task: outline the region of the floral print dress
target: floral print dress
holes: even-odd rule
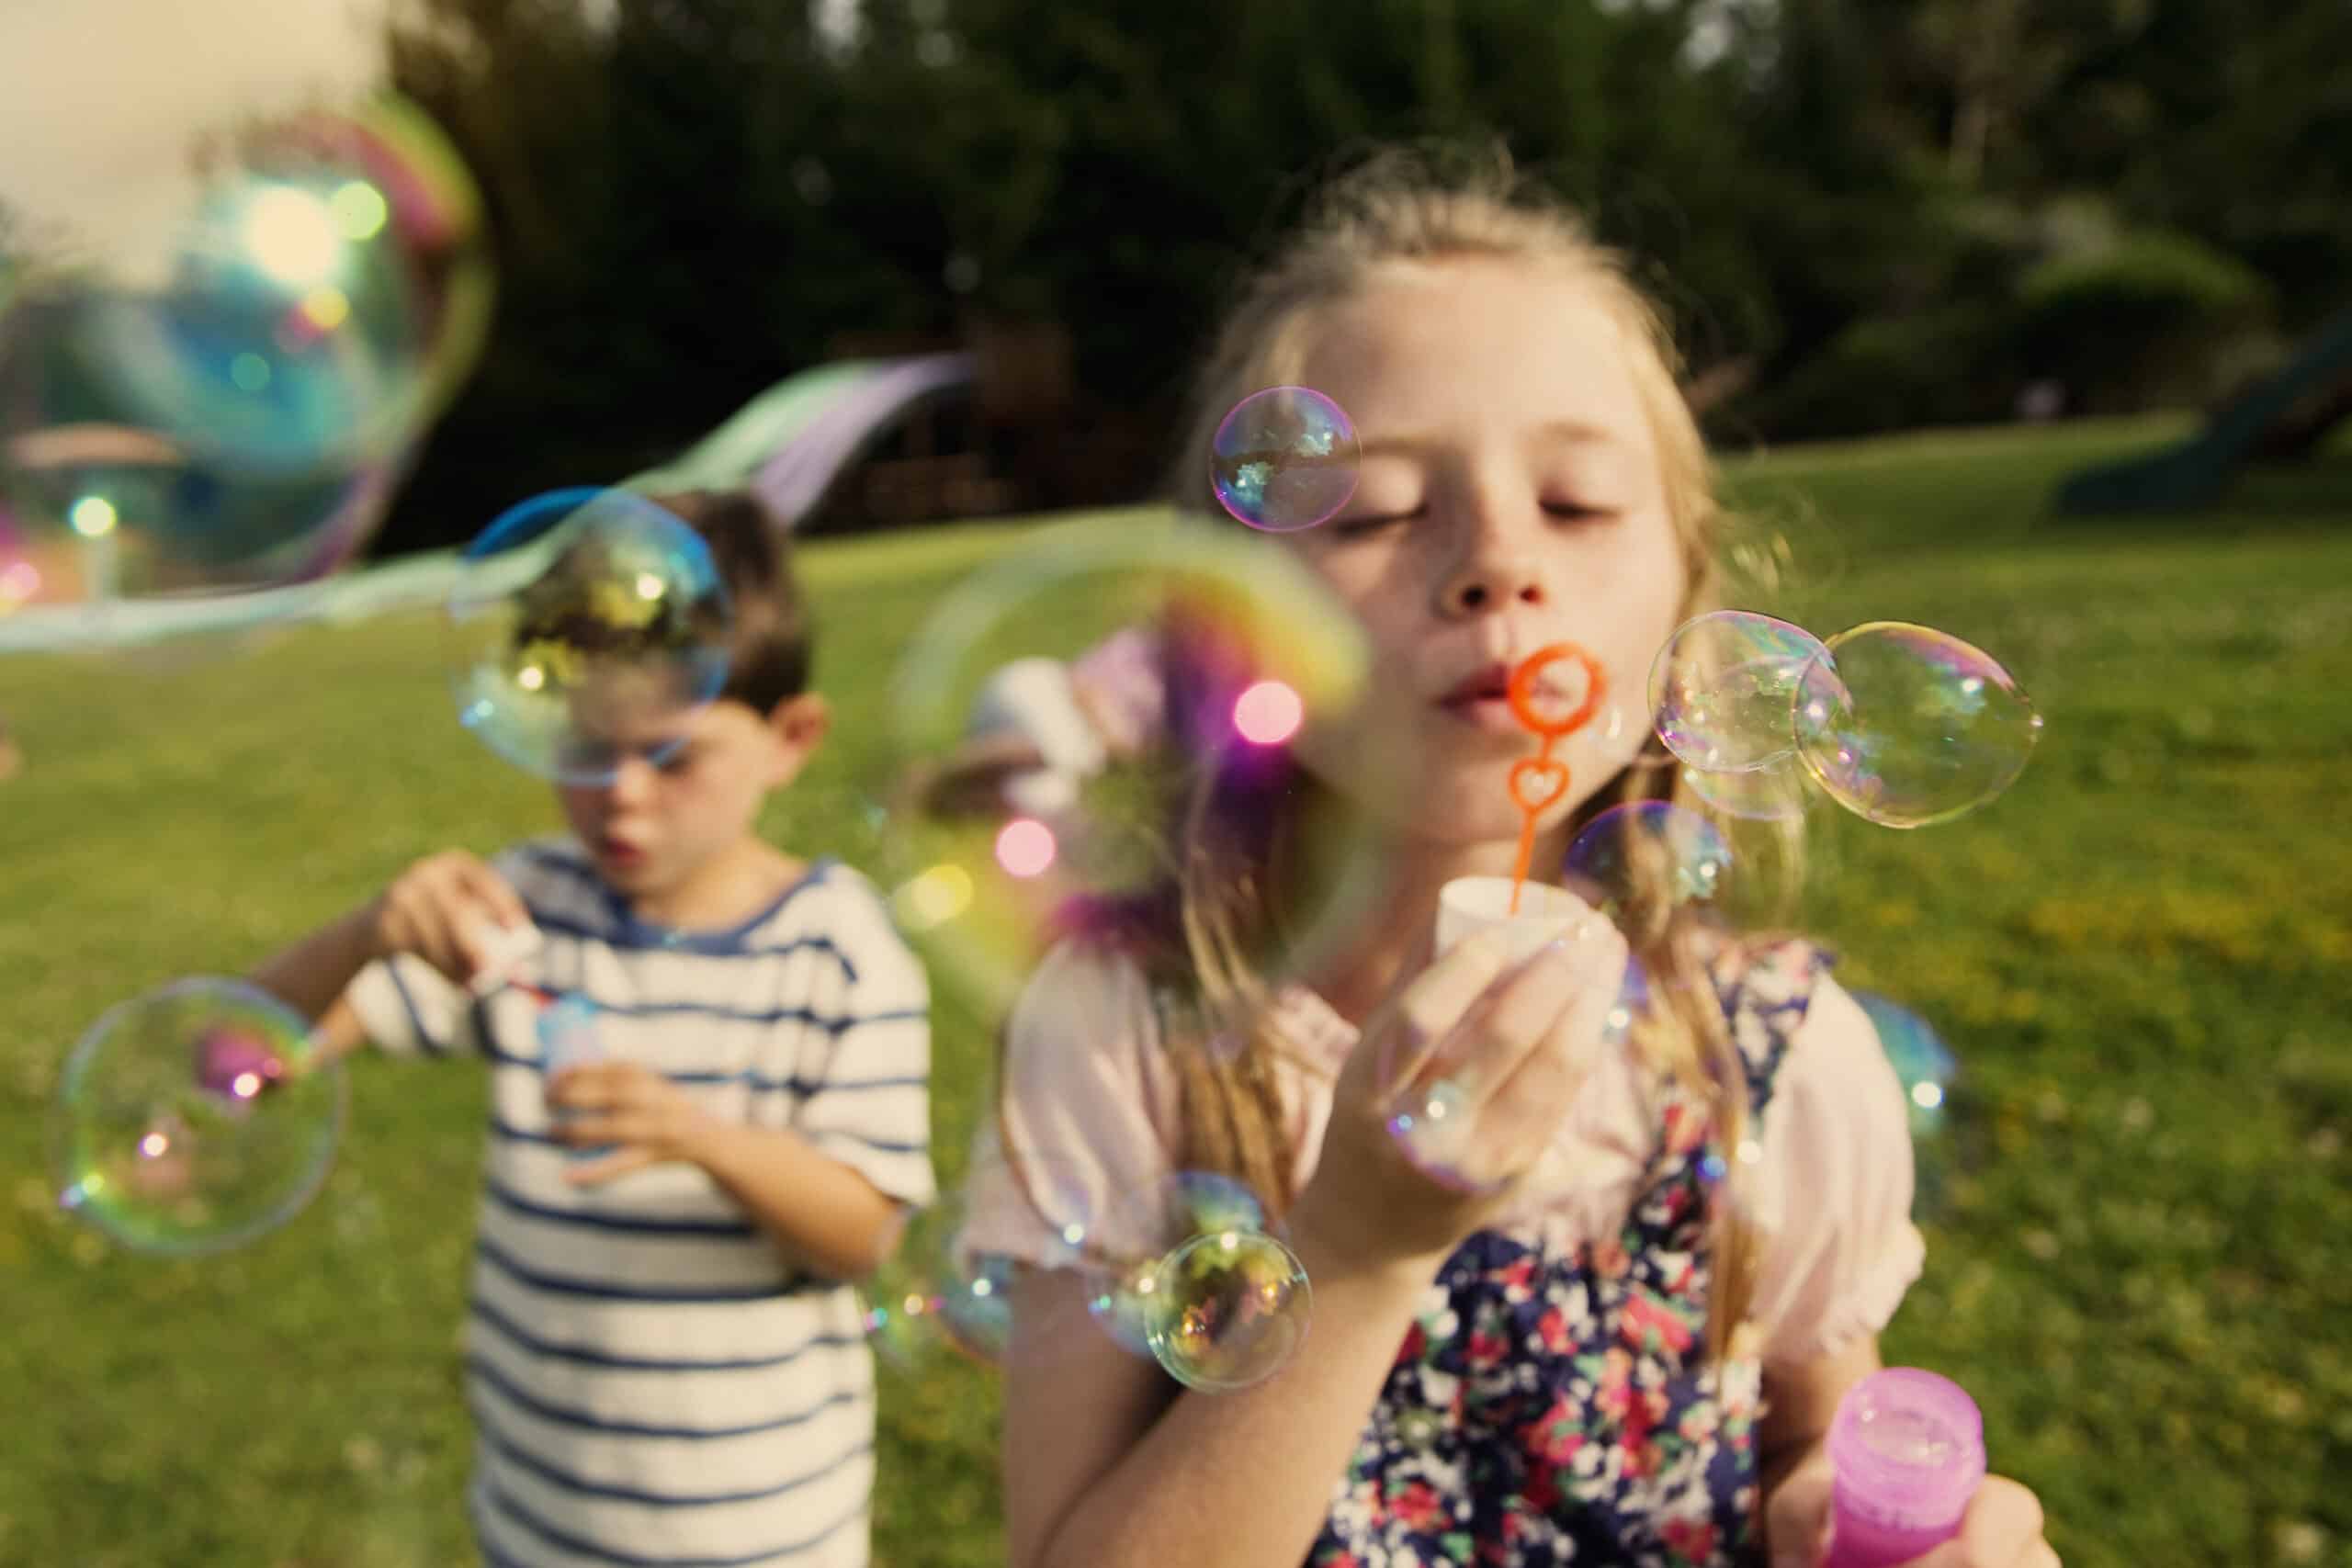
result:
[[[1307,1568],[1419,1568],[1423,1565],[1630,1565],[1634,1568],[1728,1568],[1762,1562],[1755,1427],[1760,1416],[1761,1363],[1750,1354],[1708,1366],[1704,1333],[1710,1286],[1709,1196],[1735,1153],[1720,1147],[1695,1097],[1662,1083],[1657,1148],[1618,1235],[1557,1251],[1532,1227],[1481,1232],[1454,1251],[1433,1281],[1341,1482]],[[1758,1125],[1825,960],[1809,945],[1793,943],[1723,956],[1714,981],[1747,1069]]]

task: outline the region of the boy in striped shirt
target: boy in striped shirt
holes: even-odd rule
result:
[[[783,535],[745,497],[667,500],[706,536],[736,609],[729,682],[721,696],[667,733],[616,750],[608,784],[558,789],[570,833],[514,847],[487,864],[458,851],[419,861],[379,897],[276,957],[255,978],[315,1018],[328,1043],[489,1059],[492,1109],[467,1326],[466,1382],[479,1440],[469,1508],[487,1563],[853,1567],[866,1562],[874,1424],[873,1371],[850,1281],[872,1271],[894,1247],[906,1208],[929,1201],[927,984],[871,885],[838,862],[781,854],[753,830],[767,793],[788,784],[825,735],[829,709],[808,686],[809,640]]]

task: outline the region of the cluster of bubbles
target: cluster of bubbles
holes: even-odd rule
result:
[[[345,1119],[345,1082],[339,1063],[317,1053],[303,1020],[275,998],[240,981],[186,979],[111,1009],[94,1024],[68,1055],[51,1112],[51,1161],[59,1202],[65,1210],[135,1250],[166,1254],[206,1254],[240,1245],[284,1222],[306,1203],[322,1182]]]
[[[270,120],[220,141],[209,151],[187,210],[153,243],[107,243],[99,255],[0,256],[13,285],[0,300],[0,614],[34,605],[238,590],[322,576],[351,559],[375,530],[414,446],[469,373],[486,335],[493,282],[480,191],[441,132],[413,105],[389,96],[348,110],[314,110]]]
[[[1727,610],[1698,616],[1679,626],[1657,657],[1650,675],[1651,707],[1658,738],[1681,763],[1691,791],[1729,816],[1767,820],[1803,814],[1808,785],[1858,817],[1883,826],[1909,829],[1951,820],[2005,793],[2024,768],[2042,728],[2042,719],[2010,673],[1994,657],[1950,634],[1911,623],[1882,621],[1859,625],[1824,639],[1791,623],[1752,612]]]
[[[1913,828],[1951,820],[2000,795],[2023,769],[2042,721],[2012,676],[1990,654],[1944,631],[1910,623],[1877,620],[1822,638],[1792,623],[1755,612],[1726,610],[1699,616],[1679,627],[1658,655],[1649,678],[1653,725],[1702,799],[1730,817],[1766,820],[1801,814],[1808,784],[1852,813],[1886,827]],[[1355,489],[1361,449],[1351,420],[1333,400],[1309,388],[1266,388],[1237,402],[1216,431],[1210,479],[1218,502],[1236,519],[1261,532],[1292,532],[1322,525],[1344,507]]]
[[[686,719],[717,696],[726,683],[734,611],[708,545],[688,524],[653,501],[629,491],[583,488],[548,492],[517,504],[500,516],[468,548],[444,609],[447,672],[460,723],[500,758],[535,775],[571,785],[604,784],[632,756],[658,763],[683,742]]]
[[[1184,1386],[1217,1393],[1252,1386],[1278,1371],[1306,1337],[1312,1315],[1312,1291],[1304,1266],[1269,1222],[1262,1204],[1244,1185],[1219,1175],[1185,1171],[1128,1195],[1098,1222],[1089,1223],[1073,1209],[1057,1211],[1058,1246],[1080,1280],[1091,1327],[1133,1355],[1149,1358]],[[893,1260],[865,1291],[865,1331],[886,1359],[903,1367],[918,1366],[937,1347],[993,1365],[1002,1361],[1014,1346],[1012,1265],[1003,1257],[973,1249],[966,1235],[962,1203],[951,1198],[914,1217]],[[1024,1352],[1050,1356],[1069,1343],[1055,1325],[1035,1325],[1022,1340]]]
[[[658,761],[681,741],[683,721],[724,686],[732,612],[707,544],[686,523],[645,498],[617,491],[579,490],[534,498],[502,515],[470,548],[446,610],[448,672],[461,723],[500,756],[534,774],[569,784],[602,783],[631,756]],[[52,1108],[54,1172],[62,1206],[132,1249],[158,1253],[212,1252],[245,1242],[291,1218],[319,1187],[338,1142],[345,1088],[339,1063],[319,1061],[302,1020],[267,995],[239,983],[195,978],[175,983],[108,1011],[70,1054]],[[594,1010],[580,997],[540,998],[539,1037],[550,1066],[597,1055]]]
[[[460,722],[502,758],[536,775],[575,785],[606,782],[629,757],[658,762],[682,741],[684,722],[724,687],[733,613],[707,545],[688,524],[650,500],[627,491],[584,489],[544,494],[508,510],[473,543],[446,605],[446,664]],[[177,982],[108,1011],[70,1055],[52,1109],[53,1167],[62,1207],[135,1251],[200,1253],[238,1246],[292,1218],[322,1183],[340,1134],[345,1094],[339,1064],[319,1061],[303,1021],[280,1003],[243,984],[200,979]],[[549,1067],[598,1056],[594,1010],[584,998],[523,988],[539,998],[538,1034]]]
[[[1357,626],[1301,566],[1193,523],[1050,531],[958,587],[904,654],[892,694],[888,803],[873,817],[900,924],[993,1002],[1005,1002],[1060,934],[1146,904],[1195,853],[1217,791],[1283,791],[1287,743],[1362,704],[1371,660]],[[220,197],[175,291],[50,299],[46,316],[0,320],[0,416],[32,407],[48,423],[10,427],[0,478],[87,543],[130,536],[196,584],[326,570],[365,536],[326,533],[339,485],[381,486],[469,359],[488,278],[462,262],[480,216],[458,166],[415,152],[431,129],[403,111],[410,158],[441,175],[405,185],[379,160],[365,180],[252,175]],[[637,493],[581,488],[514,506],[474,542],[446,606],[447,672],[461,724],[513,766],[566,784],[606,783],[630,757],[659,762],[726,681],[733,615],[707,545],[684,520]],[[1949,819],[1998,795],[2022,768],[2041,722],[2008,674],[1982,651],[1927,627],[1875,622],[1824,640],[1770,616],[1726,611],[1681,626],[1651,671],[1655,728],[1700,798],[1732,819],[1791,816],[1809,785],[1870,820],[1904,828]],[[64,1206],[135,1248],[194,1252],[237,1245],[292,1215],[322,1179],[342,1122],[343,1079],[283,1006],[231,982],[185,981],[109,1012],[73,1053],[56,1106],[55,1168]],[[1227,1178],[1183,1172],[1096,1216],[1071,1212],[1060,1231],[1094,1328],[1193,1389],[1238,1390],[1276,1372],[1307,1334],[1313,1292],[1259,1199]],[[1345,412],[1309,388],[1281,387],[1242,400],[1217,430],[1210,479],[1220,505],[1254,531],[1289,533],[1329,522],[1353,495],[1360,448]],[[996,1362],[1014,1341],[1010,1265],[968,1245],[961,1205],[952,1199],[922,1213],[865,1298],[865,1328],[885,1358],[909,1364],[936,1347]],[[1631,930],[1674,904],[1722,898],[1735,858],[1716,820],[1661,801],[1603,811],[1570,845],[1557,895]],[[1307,956],[1378,896],[1376,856],[1311,820],[1286,852],[1311,885],[1281,935],[1286,958]],[[1865,997],[1924,1132],[1932,1130],[1953,1062],[1924,1021],[1883,998]],[[225,479],[240,497],[306,482],[307,525],[237,531],[195,503]],[[9,514],[0,511],[0,606],[51,592]],[[1465,1108],[1442,1078],[1390,1121],[1410,1151]],[[548,998],[541,1032],[549,1058],[593,1054],[593,1021]],[[1602,1027],[1619,1040],[1651,1006],[1650,977],[1632,963]],[[360,156],[334,121],[290,143],[318,161]],[[421,233],[444,243],[437,288],[417,286]],[[162,491],[133,491],[125,453],[149,453]],[[434,190],[465,192],[431,223]],[[96,412],[67,421],[67,389]],[[989,750],[1016,733],[1034,749]]]

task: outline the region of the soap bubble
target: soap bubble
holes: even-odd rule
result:
[[[1235,1228],[1198,1235],[1169,1254],[1157,1269],[1158,1311],[1149,1318],[1149,1348],[1169,1375],[1189,1387],[1208,1392],[1228,1392],[1259,1383],[1279,1371],[1306,1338],[1312,1316],[1312,1293],[1306,1270],[1295,1254],[1278,1239],[1261,1231]]]
[[[1564,867],[1566,884],[1621,926],[1645,929],[1667,908],[1690,902],[1711,900],[1724,888],[1732,869],[1731,847],[1719,828],[1700,813],[1662,801],[1645,800],[1612,807],[1598,814],[1578,831],[1566,852]]]
[[[390,502],[399,471],[393,464],[287,471],[224,469],[144,433],[87,425],[20,435],[8,441],[0,474],[1,501],[18,522],[17,558],[30,565],[6,591],[18,604],[61,605],[132,599],[187,598],[322,577],[346,564],[373,535]]]
[[[1474,1105],[1466,1086],[1455,1078],[1442,1077],[1413,1078],[1399,1089],[1391,1100],[1385,1123],[1390,1134],[1416,1168],[1452,1191],[1489,1192],[1507,1183],[1508,1175],[1487,1168],[1472,1122]]]
[[[356,109],[262,119],[208,143],[184,209],[126,232],[83,233],[68,214],[57,252],[21,257],[0,324],[0,492],[25,525],[70,547],[45,568],[40,601],[52,604],[253,588],[320,576],[349,561],[375,532],[419,436],[470,370],[487,321],[490,272],[478,194],[447,141],[413,107],[390,97]]]
[[[1195,1237],[1263,1230],[1265,1224],[1264,1207],[1244,1184],[1217,1173],[1193,1171],[1172,1174],[1118,1201],[1101,1226],[1082,1265],[1089,1309],[1096,1323],[1122,1347],[1137,1355],[1154,1355],[1155,1325],[1169,1306],[1161,1264]]]
[[[1649,676],[1649,697],[1656,732],[1676,756],[1696,769],[1713,771],[1740,771],[1764,767],[1787,755],[1796,747],[1793,705],[1800,682],[1823,644],[1800,626],[1753,612],[1724,610],[1697,616],[1678,628],[1657,655]]]
[[[415,317],[424,418],[439,413],[468,378],[479,359],[487,337],[495,287],[481,192],[447,135],[414,102],[387,93],[347,111],[316,111],[289,123],[284,136],[311,150],[312,156],[352,169],[364,177],[339,185],[333,199],[349,225],[365,230],[377,225],[393,241],[405,265]]]
[[[883,1358],[902,1369],[919,1368],[935,1350],[950,1349],[967,1359],[988,1364],[1001,1363],[1011,1337],[1013,1274],[1012,1262],[999,1256],[970,1253],[958,1245],[967,1219],[962,1192],[949,1191],[909,1218],[894,1253],[860,1290],[866,1334]]]
[[[11,441],[99,429],[141,437],[175,453],[184,466],[229,476],[331,471],[379,459],[405,444],[417,426],[416,326],[402,262],[379,230],[359,233],[336,208],[337,191],[357,179],[351,170],[248,167],[225,172],[209,186],[151,288],[84,272],[46,279],[18,300],[7,317],[5,421]]]
[[[286,1222],[310,1200],[324,1178],[342,1129],[347,1095],[339,1062],[320,1057],[300,1016],[273,997],[240,981],[198,977],[178,982],[109,1010],[84,1035],[65,1062],[51,1117],[52,1166],[62,1207],[136,1251],[196,1255],[236,1247]]]
[[[886,802],[874,848],[901,924],[948,979],[991,1009],[1008,1005],[1046,952],[1066,933],[1158,899],[1178,869],[1180,851],[1221,831],[1267,839],[1286,824],[1298,871],[1290,923],[1266,961],[1298,960],[1331,940],[1370,902],[1384,863],[1365,852],[1365,820],[1295,788],[1292,742],[1351,716],[1363,698],[1370,658],[1360,627],[1303,565],[1237,530],[1173,521],[1106,530],[1091,525],[1041,533],[956,586],[904,649],[884,713],[891,732],[872,795]],[[1212,790],[1220,806],[1213,822],[1193,826]],[[1263,860],[1254,842],[1235,852]]]
[[[1603,1043],[1614,1046],[1626,1039],[1635,1022],[1651,1010],[1653,998],[1647,972],[1639,958],[1629,954],[1618,997],[1606,1020],[1603,1036]]]
[[[1856,989],[1850,993],[1871,1021],[1905,1091],[1913,1138],[1919,1143],[1933,1137],[1944,1125],[1946,1100],[1958,1070],[1956,1056],[1922,1016],[1877,993]]]
[[[539,776],[576,785],[607,783],[629,755],[659,761],[683,743],[685,720],[719,693],[727,677],[733,610],[708,548],[694,529],[649,499],[621,491],[574,489],[537,496],[507,511],[469,547],[446,608],[448,673],[461,723],[501,757]]]
[[[1250,526],[1265,532],[1292,532],[1317,525],[1339,513],[1352,496],[1359,478],[1360,448],[1355,430],[1343,410],[1323,394],[1303,387],[1277,387],[1255,392],[1236,404],[1215,433],[1211,478],[1216,495],[1229,515]]]
[[[1757,768],[1736,772],[1705,770],[1686,766],[1680,770],[1681,780],[1690,793],[1713,810],[1742,820],[1766,822],[1791,822],[1805,816],[1815,790],[1810,774],[1792,753]]]
[[[1999,796],[2024,769],[2042,728],[2041,717],[2007,671],[1982,649],[1931,627],[1899,622],[1872,622],[1836,634],[1804,670],[1794,714],[1799,755],[1822,789],[1845,808],[1880,825],[1908,829],[1951,820]]]

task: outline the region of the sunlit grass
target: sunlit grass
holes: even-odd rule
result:
[[[1930,1268],[1890,1334],[1890,1354],[1960,1375],[1984,1404],[1996,1463],[2041,1489],[2070,1565],[2341,1562],[2352,1537],[2352,1286],[2340,1239],[2352,1232],[2345,1138],[2352,1129],[2352,851],[2342,770],[2352,735],[2352,556],[2343,463],[2251,481],[2237,510],[2140,524],[2052,523],[2041,500],[2067,468],[2163,434],[2143,425],[1896,439],[1735,464],[1735,489],[1764,530],[1783,529],[1799,563],[1781,604],[1824,633],[1865,617],[1927,620],[2006,659],[2051,718],[2041,753],[2008,798],[1959,823],[1904,835],[1832,818],[1816,842],[1809,921],[1843,952],[1846,976],[1917,1006],[1942,1027],[1963,1064],[1929,1220]],[[435,847],[492,848],[547,824],[544,791],[495,765],[452,726],[428,616],[277,636],[256,648],[0,661],[0,694],[30,761],[0,793],[0,1273],[9,1308],[0,1362],[10,1417],[0,1450],[0,1562],[402,1567],[465,1562],[466,1432],[454,1352],[480,1149],[483,1081],[469,1069],[362,1062],[348,1143],[323,1199],[277,1236],[218,1260],[165,1263],[118,1255],[55,1215],[39,1160],[44,1106],[62,1049],[110,1001],[181,974],[237,971]],[[871,761],[893,656],[943,588],[1021,532],[991,525],[819,545],[807,553],[840,735],[820,766],[771,811],[773,836],[799,850],[865,841],[852,782]],[[993,1380],[951,1364],[887,1382],[876,1548],[890,1568],[998,1564]],[[954,1176],[982,1094],[990,1042],[953,994],[939,1014],[934,1101],[943,1175]]]

